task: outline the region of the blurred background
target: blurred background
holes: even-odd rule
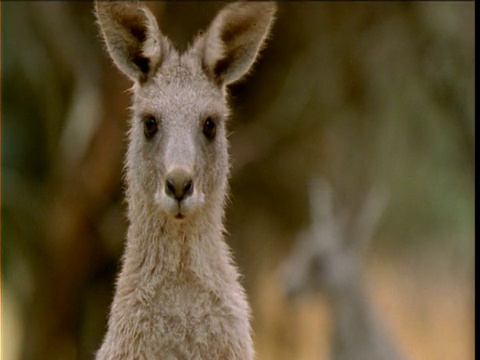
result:
[[[229,124],[232,162],[231,199],[227,211],[228,242],[232,248],[253,310],[254,339],[258,359],[327,359],[331,343],[332,316],[323,296],[314,293],[291,302],[285,295],[277,267],[289,255],[298,233],[310,224],[308,179],[322,174],[333,185],[339,201],[355,208],[370,187],[385,183],[389,193],[388,203],[368,249],[365,271],[370,296],[406,359],[474,359],[474,74],[474,2],[339,2],[281,2],[272,38],[249,78],[231,87],[233,115]],[[1,246],[2,359],[91,359],[103,338],[126,228],[122,170],[130,82],[114,67],[102,45],[89,2],[8,2],[1,3],[1,186]],[[223,4],[219,2],[147,2],[158,18],[162,31],[183,50],[199,30],[206,27]]]

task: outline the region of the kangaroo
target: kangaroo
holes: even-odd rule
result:
[[[333,324],[333,335],[331,353],[331,358],[335,360],[394,360],[403,358],[389,337],[380,317],[367,295],[364,284],[362,264],[368,242],[372,237],[386,202],[386,191],[380,187],[372,187],[359,210],[355,215],[343,209],[334,212],[334,201],[332,188],[325,179],[316,179],[311,182],[310,193],[312,225],[300,234],[289,257],[281,264],[280,271],[284,279],[285,292],[292,299],[306,292],[323,293],[331,309]]]
[[[252,359],[254,354],[249,321],[250,311],[244,290],[239,282],[239,276],[224,238],[223,217],[229,170],[226,124],[229,113],[227,86],[243,77],[249,70],[263,46],[273,24],[276,6],[273,2],[228,3],[217,15],[206,32],[199,35],[184,53],[179,53],[161,32],[154,16],[144,4],[136,2],[96,1],[95,15],[108,51],[115,65],[133,81],[131,116],[129,125],[125,172],[129,227],[120,271],[108,322],[108,329],[96,359]]]

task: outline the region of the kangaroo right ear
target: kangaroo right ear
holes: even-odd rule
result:
[[[205,35],[197,41],[197,46],[203,47],[202,63],[209,74],[219,86],[227,85],[240,79],[249,71],[264,44],[272,25],[277,6],[274,2],[234,2],[222,9],[213,21]]]
[[[378,183],[371,186],[362,203],[356,215],[353,216],[349,237],[353,240],[350,246],[357,251],[364,251],[373,237],[386,207],[389,195],[385,183]]]
[[[95,2],[95,14],[109,53],[118,68],[133,80],[143,82],[157,69],[161,62],[162,58],[168,50],[169,44],[168,40],[161,34],[154,16],[146,6],[140,3],[123,1],[103,1],[99,0]]]

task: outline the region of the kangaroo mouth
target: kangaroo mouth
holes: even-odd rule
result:
[[[155,195],[154,200],[159,209],[163,215],[175,221],[179,221],[184,220],[193,216],[196,211],[203,205],[203,194],[197,197],[197,192],[185,199],[177,200],[169,196],[163,191],[157,191]]]
[[[174,216],[174,218],[178,220],[182,220],[186,218],[187,215],[185,211],[184,207],[182,203],[182,201],[178,201],[177,206],[176,213]]]
[[[181,220],[185,218],[186,216],[180,212],[178,213],[174,216],[176,218],[174,219],[178,219]]]

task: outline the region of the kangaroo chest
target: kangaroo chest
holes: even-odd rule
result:
[[[130,310],[115,318],[122,324],[117,324],[116,329],[127,329],[132,334],[129,338],[145,346],[141,353],[152,354],[152,358],[167,359],[239,359],[241,349],[252,345],[239,343],[239,334],[244,333],[249,340],[248,308],[239,284],[220,283],[199,276],[189,268],[177,268],[173,271],[158,270],[148,274],[143,271],[129,278],[129,282],[123,283],[129,287],[124,289],[121,279],[119,285],[119,296],[114,306]]]

